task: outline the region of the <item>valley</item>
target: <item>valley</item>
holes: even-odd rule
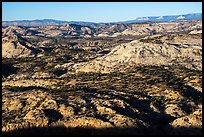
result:
[[[115,24],[91,24],[85,25],[75,24],[71,24],[36,26],[2,26],[2,128],[3,134],[72,134],[76,135],[81,134],[86,134],[90,135],[95,134],[113,135],[126,134],[137,135],[141,134],[170,135],[193,134],[202,135],[202,20],[187,20],[185,21],[174,21],[162,22]]]

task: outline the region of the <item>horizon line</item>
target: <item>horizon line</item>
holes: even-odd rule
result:
[[[75,20],[67,20],[55,19],[51,18],[37,19],[24,19],[10,20],[2,20],[2,22],[11,22],[14,21],[12,22],[17,21],[27,21],[42,20],[52,20],[59,21],[74,22],[83,22],[98,23],[109,23],[122,22],[126,21],[135,20],[138,18],[140,18],[145,17],[143,18],[148,17],[158,17],[163,16],[161,17],[168,16],[176,16],[180,15],[195,14],[202,14],[202,11],[201,13],[195,12],[196,13],[192,13],[180,14],[168,15],[164,15],[150,16],[152,15],[148,16],[137,17],[134,19],[125,20],[121,21],[117,21],[105,22],[101,22],[87,21],[77,20],[79,21]]]

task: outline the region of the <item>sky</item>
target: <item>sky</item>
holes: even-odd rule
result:
[[[154,16],[175,15],[193,13],[202,13],[202,2],[2,2],[2,21],[21,20],[46,19],[52,19],[68,21],[76,21],[101,22],[108,22],[123,21],[136,19],[138,17]]]

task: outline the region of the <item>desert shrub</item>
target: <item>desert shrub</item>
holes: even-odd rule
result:
[[[155,40],[155,43],[158,44],[162,44],[164,43],[160,40]]]

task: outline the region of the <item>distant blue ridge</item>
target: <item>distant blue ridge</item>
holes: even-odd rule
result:
[[[194,13],[192,14],[178,15],[162,16],[157,16],[141,17],[134,20],[125,21],[117,22],[112,22],[115,23],[134,23],[149,22],[166,22],[170,21],[185,20],[198,20],[202,19],[202,13]],[[141,18],[148,18],[148,20],[137,20]],[[179,18],[179,17],[185,17],[180,19]],[[162,19],[159,19],[159,17],[162,17]]]
[[[109,24],[119,24],[136,23],[154,22],[166,22],[170,21],[187,20],[201,20],[202,18],[202,13],[194,13],[190,14],[178,15],[160,16],[155,16],[141,17],[137,18],[134,20],[122,21],[116,22],[98,23],[93,22],[77,21],[66,21],[50,19],[34,20],[24,20],[6,21],[1,21],[3,22],[7,22],[7,23],[11,22],[28,23],[34,22],[37,23],[53,23],[57,25],[70,24],[85,25],[89,25],[94,24],[92,25]]]

